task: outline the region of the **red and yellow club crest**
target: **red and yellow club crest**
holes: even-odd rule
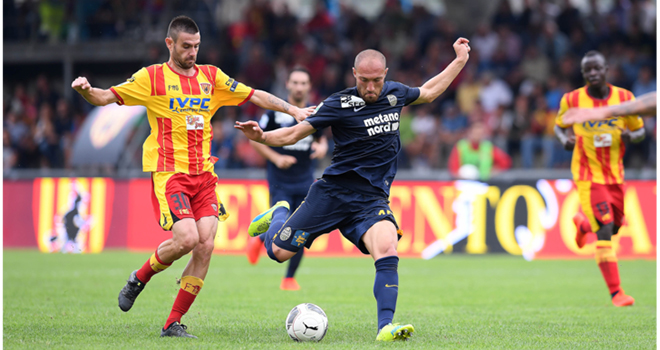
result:
[[[202,91],[207,95],[209,95],[211,91],[212,85],[209,83],[199,83],[201,91]]]

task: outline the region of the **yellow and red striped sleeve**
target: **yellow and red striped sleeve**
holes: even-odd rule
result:
[[[255,90],[231,78],[218,68],[213,66],[207,66],[210,74],[215,76],[214,97],[219,102],[220,106],[240,106],[247,102],[254,93]]]
[[[154,65],[146,68],[141,69],[125,82],[110,88],[110,89],[118,99],[118,104],[131,106],[140,105],[146,105],[149,97],[152,96],[153,86],[153,79],[148,69],[153,69]]]

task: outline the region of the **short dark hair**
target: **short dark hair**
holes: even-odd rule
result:
[[[184,32],[190,34],[195,34],[199,32],[199,29],[197,25],[194,20],[189,17],[181,15],[173,18],[169,25],[168,30],[167,36],[171,38],[176,41],[180,32]]]
[[[301,65],[295,65],[290,71],[288,75],[287,80],[289,80],[294,72],[302,72],[307,74],[311,82],[311,75],[308,69],[305,67]]]
[[[591,50],[587,52],[586,52],[583,58],[583,59],[585,58],[599,56],[603,58],[603,60],[605,60],[605,56],[600,52],[595,50]]]

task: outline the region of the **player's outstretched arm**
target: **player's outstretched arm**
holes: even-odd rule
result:
[[[267,92],[260,90],[255,90],[254,93],[250,99],[251,102],[262,108],[281,112],[292,115],[299,123],[308,117],[314,111],[315,107],[309,107],[302,109],[291,105],[285,101]]]
[[[420,88],[420,94],[417,100],[413,104],[429,103],[433,101],[444,92],[447,88],[460,72],[467,62],[469,58],[469,51],[471,50],[469,46],[469,40],[461,37],[453,45],[456,54],[456,58],[440,73],[423,84]]]
[[[250,143],[253,148],[261,155],[280,169],[287,169],[297,162],[297,160],[294,156],[283,154],[278,153],[268,146],[251,140]]]
[[[576,124],[590,121],[601,120],[616,116],[637,115],[652,115],[656,113],[657,103],[657,96],[656,92],[652,92],[645,94],[634,100],[625,102],[618,105],[588,109],[576,108],[572,108],[567,111],[564,117],[564,121],[567,123]]]
[[[249,139],[269,146],[278,147],[295,144],[298,141],[317,131],[307,122],[303,122],[291,127],[281,128],[271,131],[265,132],[261,129],[256,121],[252,121],[242,122],[236,121],[235,128],[241,130],[245,135]]]
[[[564,149],[569,150],[569,151],[574,149],[576,140],[574,134],[570,135],[569,136],[568,129],[569,128],[563,128],[557,125],[555,125],[554,130],[555,134],[562,145],[563,145]]]
[[[97,106],[104,106],[119,101],[112,91],[92,87],[91,85],[85,77],[79,77],[73,81],[71,87],[75,90],[86,100],[91,104]]]

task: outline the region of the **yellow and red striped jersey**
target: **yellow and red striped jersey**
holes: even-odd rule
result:
[[[599,121],[589,121],[579,124],[572,124],[576,139],[576,143],[573,153],[571,169],[575,181],[590,181],[600,184],[621,184],[624,180],[623,158],[625,151],[625,146],[620,135],[626,128],[631,131],[638,130],[644,126],[642,119],[636,115],[621,116]],[[629,90],[610,85],[610,95],[604,99],[598,99],[589,95],[586,86],[567,93],[562,97],[558,114],[555,123],[563,129],[571,126],[563,123],[563,115],[570,108],[591,108],[612,105],[616,105],[629,100],[635,100],[633,95]]]
[[[141,69],[125,82],[110,89],[118,97],[120,105],[141,105],[146,107],[151,131],[143,146],[143,172],[174,172],[192,174],[199,174],[205,171],[212,171],[216,159],[210,155],[212,135],[211,120],[217,109],[223,106],[240,106],[249,100],[254,90],[232,79],[214,65],[195,65],[195,74],[191,76],[184,76],[172,70],[167,63],[149,66]]]

